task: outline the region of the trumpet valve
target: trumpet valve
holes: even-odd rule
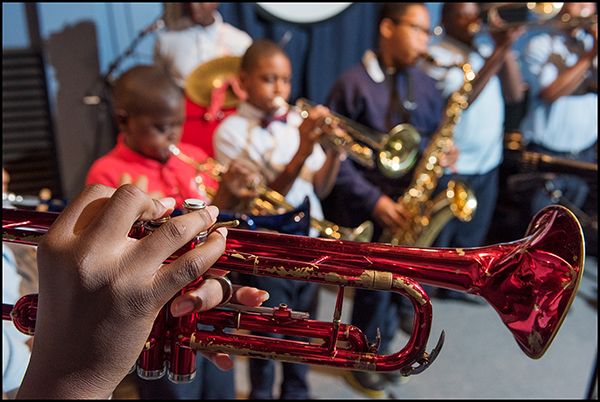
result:
[[[184,213],[190,213],[190,212],[203,210],[206,208],[206,204],[204,201],[197,199],[186,199],[183,204],[183,208],[186,212]],[[208,235],[208,231],[206,230],[199,233],[195,236],[194,241],[195,245],[201,244],[205,242]]]
[[[283,318],[291,318],[292,313],[292,309],[288,308],[286,304],[281,303],[279,307],[273,309],[273,315],[274,317]]]

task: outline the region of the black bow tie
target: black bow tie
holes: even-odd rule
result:
[[[286,122],[287,120],[287,116],[287,112],[277,117],[273,116],[267,116],[262,119],[260,124],[263,129],[267,128],[272,122],[277,121]]]

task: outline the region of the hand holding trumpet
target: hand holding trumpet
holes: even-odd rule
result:
[[[490,34],[497,46],[510,46],[522,35],[526,32],[526,27],[522,25],[520,26],[508,26],[506,22],[500,16],[497,8],[493,8],[488,11],[488,21],[489,25],[492,30]]]
[[[330,113],[328,108],[322,105],[318,105],[303,114],[304,120],[299,127],[300,137],[300,146],[298,152],[307,157],[312,153],[314,145],[317,143],[327,128],[327,120]]]
[[[171,297],[190,282],[207,273],[222,275],[222,270],[210,271],[209,267],[220,257],[225,248],[226,229],[221,228],[209,235],[205,243],[186,253],[173,264],[163,264],[165,259],[200,232],[209,228],[216,220],[218,209],[211,207],[172,219],[149,236],[139,240],[127,236],[135,220],[160,219],[173,211],[174,199],[154,200],[131,183],[116,189],[92,183],[64,209],[40,242],[38,252],[40,283],[35,344],[29,366],[18,395],[23,398],[107,398],[135,363],[146,341],[159,311]],[[205,280],[200,287],[174,299],[171,311],[175,316],[211,309],[223,300],[223,292],[218,280]],[[250,306],[259,306],[268,294],[254,288],[234,287],[232,299]],[[228,355],[217,353],[207,355],[219,368],[226,370],[233,367]]]
[[[258,197],[258,194],[253,183],[259,183],[263,181],[262,177],[259,173],[252,171],[238,162],[233,160],[229,166],[228,170],[222,175],[218,191],[212,201],[212,204],[224,210],[232,210],[242,200],[249,200]]]

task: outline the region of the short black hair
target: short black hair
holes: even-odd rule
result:
[[[426,7],[424,3],[407,3],[397,2],[389,3],[385,2],[387,3],[382,3],[380,10],[378,22],[378,27],[384,19],[388,18],[397,23],[399,18],[405,15],[409,7],[416,5],[422,6]]]
[[[289,59],[285,51],[272,41],[267,39],[260,39],[253,42],[249,48],[246,51],[241,61],[240,71],[250,72],[256,65],[259,59],[264,58],[269,58],[279,53]]]
[[[184,96],[183,90],[177,85],[173,79],[165,74],[158,68],[152,65],[137,65],[124,72],[116,81],[112,89],[113,104],[115,109],[123,109],[129,114],[133,115],[138,114],[144,114],[148,112],[148,105],[152,104],[160,94],[168,95],[175,94]]]

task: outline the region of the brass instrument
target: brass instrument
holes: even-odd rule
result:
[[[339,240],[346,240],[370,242],[373,234],[374,228],[372,221],[366,221],[354,229],[343,227],[326,220],[318,220],[312,217],[310,219],[311,227],[317,229],[321,237]],[[284,196],[260,183],[252,183],[253,187],[258,193],[259,197],[253,199],[247,209],[252,213],[257,215],[264,211],[273,214],[278,214],[294,210],[293,206],[286,202]],[[212,158],[208,158],[201,163],[194,160],[180,151],[175,145],[171,145],[169,149],[174,155],[183,161],[195,167],[198,171],[207,173],[217,181],[221,181],[221,175],[225,173],[227,169]],[[215,189],[209,187],[199,182],[199,183],[211,198],[216,194]]]
[[[237,106],[240,100],[232,88],[228,83],[238,75],[242,57],[238,56],[224,56],[206,62],[199,66],[188,76],[185,86],[185,94],[196,104],[206,107],[210,107],[213,96],[213,91],[218,90],[224,90],[222,108],[231,108]]]
[[[351,159],[368,168],[375,168],[375,163],[383,174],[392,178],[399,178],[414,166],[418,155],[420,140],[420,135],[412,125],[406,124],[397,125],[387,134],[378,133],[347,118],[331,111],[325,122],[331,129],[331,133],[327,133],[321,137],[321,141],[324,146],[330,145],[342,147]],[[299,98],[294,106],[299,109],[301,117],[306,118],[308,111],[316,105],[304,98]],[[280,97],[276,97],[273,102],[278,107],[290,108],[289,104]],[[373,156],[376,152],[377,157]]]
[[[549,29],[553,28],[566,29],[572,29],[578,27],[586,27],[597,24],[597,15],[591,15],[579,17],[574,16],[564,13],[559,19],[555,19],[562,9],[563,3],[489,3],[488,7],[483,7],[484,12],[490,13],[498,10],[526,6],[534,17],[532,21],[522,21],[506,23],[499,26],[491,26],[487,24],[482,25],[474,23],[469,26],[469,31],[474,34],[483,33],[492,33],[499,32],[514,28],[525,27],[529,30],[536,29]]]
[[[431,196],[444,170],[439,162],[440,158],[452,145],[452,139],[455,124],[459,121],[461,112],[468,106],[468,96],[472,89],[471,81],[476,77],[469,64],[463,64],[465,80],[461,88],[450,96],[441,126],[432,137],[422,157],[414,171],[411,184],[397,202],[403,205],[410,217],[405,220],[405,225],[396,234],[385,228],[379,242],[410,246],[430,246],[440,231],[447,222],[454,217],[466,221],[470,220],[477,207],[477,201],[472,191],[466,184],[459,180],[449,181],[447,190],[432,200]]]
[[[520,132],[512,132],[510,133],[505,133],[504,142],[504,153],[506,161],[516,163],[520,171],[529,172],[551,172],[577,175],[583,178],[590,179],[597,179],[598,171],[598,167],[597,163],[585,162],[537,152],[527,151],[527,143]]]
[[[424,61],[433,65],[436,67],[445,68],[445,69],[454,68],[459,68],[463,69],[464,63],[455,63],[446,65],[442,64],[432,56],[429,54],[425,54],[421,55],[421,57]]]
[[[307,319],[306,315],[282,305],[276,308],[258,308],[230,305],[177,318],[170,316],[170,302],[161,310],[138,361],[138,374],[145,378],[159,378],[168,370],[171,381],[187,382],[194,378],[196,350],[353,370],[381,372],[398,371],[405,376],[420,373],[429,367],[439,354],[444,340],[444,331],[432,353],[425,353],[433,319],[431,301],[419,283],[429,284],[481,296],[495,309],[525,354],[532,359],[540,359],[548,349],[561,326],[576,295],[583,273],[585,250],[583,234],[578,221],[568,209],[554,204],[536,213],[523,239],[486,247],[459,249],[423,248],[342,241],[229,228],[225,252],[212,268],[241,273],[334,285],[339,288],[333,321],[329,323]],[[345,287],[391,291],[407,297],[413,305],[415,321],[411,335],[404,349],[389,355],[379,355],[377,344],[370,344],[360,329],[340,322]],[[36,245],[57,217],[57,213],[17,210],[3,210],[3,241]],[[19,330],[29,335],[34,334],[38,295],[26,295],[14,305],[3,305],[3,319],[12,321]],[[223,328],[301,336],[307,341],[282,340],[263,336],[224,332]],[[174,252],[165,262],[171,262],[199,243],[191,242]],[[141,238],[149,234],[143,230],[130,231],[129,237]],[[214,330],[197,330],[197,324],[211,325]],[[201,278],[182,290],[198,285]]]

